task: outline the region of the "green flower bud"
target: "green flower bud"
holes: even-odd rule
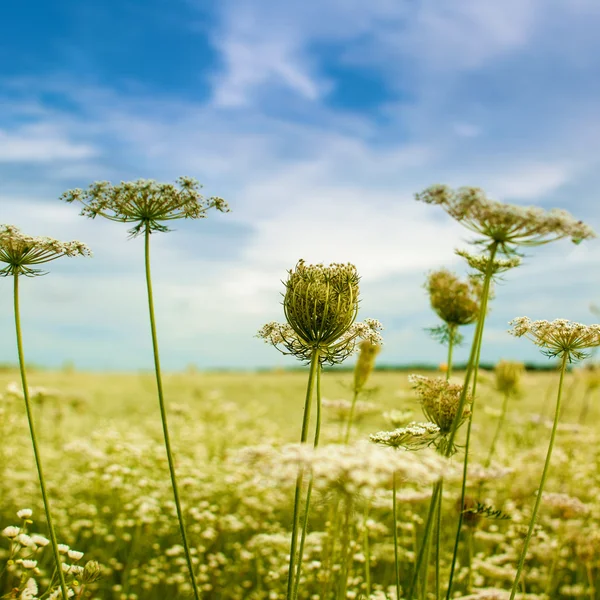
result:
[[[354,265],[333,264],[326,268],[323,264],[307,265],[301,259],[294,270],[290,270],[288,279],[285,283],[286,290],[283,303],[284,311],[287,321],[298,337],[308,345],[316,347],[326,347],[340,338],[350,329],[358,313],[359,277]]]

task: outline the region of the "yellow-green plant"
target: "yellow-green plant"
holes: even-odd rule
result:
[[[200,600],[200,594],[196,580],[185,526],[185,522],[178,488],[173,454],[171,446],[163,388],[156,325],[150,265],[150,235],[157,232],[169,232],[168,227],[163,223],[181,219],[196,219],[205,218],[208,210],[214,208],[221,212],[230,211],[227,203],[220,197],[204,198],[200,192],[201,185],[193,178],[182,177],[177,180],[177,185],[156,182],[152,180],[140,180],[113,185],[106,181],[92,183],[87,190],[78,189],[70,190],[61,195],[61,199],[69,203],[78,202],[84,205],[80,215],[92,218],[100,216],[113,221],[134,224],[129,231],[132,238],[143,235],[145,243],[145,269],[150,325],[153,349],[156,383],[165,445],[180,531],[195,599]]]
[[[368,340],[362,340],[359,345],[359,355],[354,369],[353,386],[353,394],[344,441],[346,444],[349,442],[352,425],[354,421],[357,400],[359,395],[364,389],[367,382],[374,368],[376,358],[381,349],[381,345]]]
[[[56,565],[56,569],[63,600],[67,600],[68,596],[48,497],[32,409],[26,371],[21,329],[19,294],[19,276],[33,277],[45,274],[40,266],[64,256],[88,256],[92,254],[86,245],[78,241],[64,242],[45,237],[33,237],[25,235],[12,225],[1,225],[0,230],[0,263],[7,265],[0,269],[0,276],[5,277],[13,276],[13,291],[14,313],[18,356],[23,394],[31,439],[44,507]]]
[[[553,425],[545,461],[527,533],[520,556],[516,574],[511,591],[510,600],[514,599],[518,589],[529,545],[536,521],[537,515],[542,499],[543,491],[549,471],[554,443],[560,414],[562,390],[567,364],[584,359],[587,355],[585,350],[600,346],[600,325],[585,325],[563,319],[558,319],[551,322],[544,320],[532,321],[526,317],[519,317],[510,322],[513,327],[510,333],[517,337],[526,337],[539,347],[545,355],[551,358],[560,358],[561,362],[560,373]]]
[[[418,423],[413,421],[406,427],[388,431],[382,431],[370,435],[370,442],[390,447],[396,450],[416,450],[428,447],[437,443],[442,433],[438,424],[431,422]],[[401,598],[401,592],[399,561],[397,498],[397,482],[396,471],[394,471],[392,482],[392,509],[394,552],[396,598]]]
[[[415,195],[417,200],[443,208],[449,215],[478,236],[472,243],[485,249],[482,255],[459,252],[467,261],[470,267],[480,272],[483,277],[480,309],[466,370],[463,391],[454,423],[448,439],[448,450],[451,451],[467,397],[468,389],[476,398],[477,377],[484,327],[493,276],[520,264],[517,258],[519,248],[543,245],[564,238],[570,238],[575,244],[595,236],[592,229],[563,210],[555,209],[549,211],[536,207],[524,207],[506,204],[489,199],[479,187],[464,187],[454,190],[445,185],[434,185]],[[465,498],[471,428],[475,406],[472,402],[466,437],[461,498]],[[462,513],[460,513],[446,599],[451,599],[453,577],[455,569],[462,522]],[[425,527],[426,532],[432,527],[429,517]],[[415,580],[421,563],[417,561]],[[434,493],[431,503],[439,502]],[[507,259],[499,259],[499,255],[504,255]]]
[[[448,352],[446,374],[446,379],[450,378],[452,369],[453,348],[461,342],[461,337],[458,331],[459,327],[473,323],[477,320],[480,308],[480,300],[482,289],[480,278],[473,276],[464,281],[447,269],[439,269],[428,274],[425,285],[432,308],[443,322],[443,325],[429,329],[430,334],[444,344],[448,344]]]
[[[350,264],[308,265],[301,259],[294,269],[289,271],[285,286],[283,305],[286,323],[268,322],[257,335],[283,352],[310,364],[300,442],[307,443],[314,384],[320,382],[320,370],[323,364],[338,364],[354,353],[360,340],[368,340],[374,344],[381,344],[380,322],[367,318],[364,323],[355,323],[359,304],[359,277],[355,266]],[[300,522],[300,498],[304,477],[304,468],[298,471],[295,489],[290,556],[288,575],[287,598],[291,600],[297,596],[302,564],[302,555],[310,506],[312,480],[309,481],[304,508],[305,514],[300,547],[298,548],[298,530]],[[319,387],[317,387],[317,413],[314,446],[318,445],[321,423],[321,400]]]

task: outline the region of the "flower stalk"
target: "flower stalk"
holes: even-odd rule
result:
[[[569,354],[565,352],[562,358],[561,365],[560,374],[553,426],[551,432],[550,440],[545,461],[541,479],[529,525],[528,530],[520,556],[517,568],[517,572],[511,590],[510,600],[514,600],[516,594],[518,589],[529,545],[535,525],[539,508],[542,500],[543,491],[549,471],[551,460],[560,414],[563,385]]]
[[[163,387],[156,326],[150,263],[150,239],[151,229],[147,223],[144,232],[145,246],[145,271],[149,313],[157,390],[165,448],[167,456],[170,476],[183,546],[195,600],[200,600],[200,595],[196,579],[186,531],[185,522],[178,487],[174,460],[171,445]]]
[[[29,394],[25,364],[21,330],[19,299],[19,272],[14,272],[14,312],[18,354],[20,373],[28,422],[35,460],[49,533],[61,592],[63,600],[68,600],[68,594],[54,526],[51,514],[50,507],[43,470],[41,456],[38,444]]]
[[[296,594],[298,589],[300,569],[295,579],[296,564],[299,564],[297,557],[298,533],[300,518],[300,508],[301,494],[304,476],[304,467],[301,466],[297,475],[294,496],[294,501],[290,555],[288,574],[287,591],[287,600],[294,600]],[[318,374],[320,357],[319,350],[314,349],[311,359],[305,401],[300,443],[307,443],[314,384]],[[305,520],[308,519],[309,506],[305,506]],[[307,496],[307,500],[310,501],[310,496]]]

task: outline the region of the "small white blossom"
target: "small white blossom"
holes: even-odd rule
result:
[[[10,539],[15,538],[19,535],[20,531],[20,528],[13,526],[8,526],[2,530],[2,535]]]

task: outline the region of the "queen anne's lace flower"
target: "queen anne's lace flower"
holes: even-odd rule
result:
[[[301,259],[294,270],[290,270],[288,279],[285,283],[286,290],[283,303],[287,323],[270,322],[260,329],[257,336],[270,343],[285,354],[290,354],[304,361],[310,361],[314,351],[318,349],[320,363],[336,364],[341,362],[356,350],[361,339],[380,346],[382,342],[381,333],[382,325],[376,319],[367,319],[363,322],[354,322],[358,311],[359,295],[359,277],[354,266],[350,264],[333,264],[327,267],[321,264],[308,265]]]
[[[122,182],[115,186],[105,181],[92,183],[87,190],[78,189],[70,190],[61,195],[61,199],[69,203],[77,201],[83,204],[82,215],[93,218],[99,215],[111,220],[136,224],[129,232],[134,237],[140,234],[148,227],[150,231],[169,231],[161,222],[184,218],[189,219],[205,218],[208,208],[214,208],[222,212],[228,212],[229,208],[224,199],[218,197],[204,198],[200,193],[201,186],[197,180],[189,177],[182,177],[177,180],[178,185],[159,183],[155,181],[142,179],[130,182]]]
[[[551,242],[563,238],[570,238],[575,244],[585,239],[596,237],[594,231],[581,221],[577,220],[567,211],[556,209],[546,211],[537,207],[524,207],[506,204],[489,199],[479,187],[462,187],[457,190],[453,190],[447,186],[437,184],[416,195],[416,199],[431,204],[439,205],[451,216],[470,230],[482,236],[478,242],[486,245],[497,244],[499,250],[505,254],[513,254],[517,246],[535,246]]]
[[[77,241],[63,242],[47,237],[35,237],[24,235],[17,227],[10,225],[0,225],[0,262],[7,265],[0,270],[0,276],[23,275],[31,277],[45,273],[35,266],[47,263],[63,256],[90,256],[92,251],[84,244]]]
[[[519,317],[508,323],[514,327],[508,332],[517,337],[527,337],[542,349],[543,353],[550,357],[562,357],[566,355],[569,362],[587,357],[586,349],[600,346],[600,325],[586,325],[564,319],[557,319],[551,322],[544,320],[531,321],[528,317]]]
[[[456,249],[455,253],[465,259],[470,268],[479,272],[486,275],[489,264],[489,256],[485,254],[476,255],[460,249]],[[496,275],[517,267],[521,264],[521,259],[517,256],[512,256],[506,259],[494,258],[492,263],[491,274],[492,277]]]
[[[396,429],[391,431],[381,431],[374,434],[371,434],[369,438],[371,442],[388,446],[395,448],[402,448],[408,450],[414,450],[431,445],[440,436],[440,429],[435,423],[429,422],[422,423],[412,422],[405,427]]]
[[[464,385],[451,383],[441,378],[433,378],[417,375],[410,375],[409,380],[419,397],[424,414],[428,419],[439,427],[441,435],[446,435],[450,433],[459,406],[459,402]],[[461,418],[461,423],[467,417],[469,413],[468,409],[465,409]]]
[[[425,286],[430,298],[431,306],[442,321],[451,326],[461,326],[473,323],[479,317],[480,303],[480,298],[482,287],[479,281],[473,277],[463,282],[458,276],[446,269],[441,269],[428,274]]]

